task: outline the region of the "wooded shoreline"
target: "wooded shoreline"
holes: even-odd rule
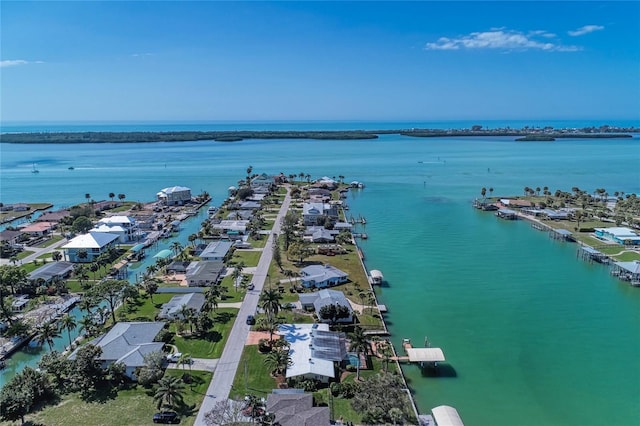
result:
[[[578,132],[574,129],[546,130],[519,129],[471,130],[467,129],[457,130],[422,129],[372,130],[323,131],[178,131],[156,132],[52,132],[30,133],[6,133],[0,134],[0,143],[33,144],[53,143],[62,144],[93,143],[126,143],[203,141],[234,142],[249,139],[299,139],[322,140],[353,140],[376,139],[381,135],[388,134],[394,134],[413,137],[465,137],[510,136],[520,138],[524,140],[553,140],[557,138],[629,138],[633,136],[629,133],[640,132],[640,129],[630,128],[609,128],[605,131]]]

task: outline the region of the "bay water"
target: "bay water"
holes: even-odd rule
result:
[[[124,193],[127,200],[150,201],[161,188],[176,185],[189,186],[195,194],[207,190],[218,204],[227,197],[227,188],[245,176],[249,164],[255,173],[309,174],[314,178],[339,176],[364,182],[367,187],[349,194],[350,215],[366,217],[369,239],[360,242],[368,269],[380,269],[389,284],[377,290],[380,301],[390,309],[386,317],[396,349],[405,337],[421,347],[426,337],[432,346],[443,348],[447,360],[437,377],[425,376],[417,366],[403,367],[421,413],[441,404],[454,405],[468,425],[637,425],[640,418],[640,290],[611,277],[605,267],[577,260],[575,244],[557,242],[523,222],[498,221],[494,215],[471,208],[471,201],[480,194],[481,187],[494,188],[493,195],[519,195],[525,186],[569,190],[575,186],[590,191],[603,186],[609,192],[640,193],[640,138],[599,140],[561,140],[549,143],[519,143],[504,137],[418,139],[386,134],[375,140],[351,141],[249,140],[234,143],[200,142],[120,144],[43,145],[0,144],[0,202],[53,202],[58,208],[84,202],[88,192],[94,200],[108,199],[108,192]],[[342,124],[327,128],[365,128],[360,123]],[[30,173],[36,163],[39,174]],[[95,130],[87,124],[81,130]]]

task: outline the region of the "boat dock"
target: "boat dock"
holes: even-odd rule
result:
[[[433,348],[429,347],[421,348],[414,348],[410,339],[403,339],[403,348],[406,356],[397,356],[393,359],[399,362],[417,363],[422,367],[437,367],[438,362],[445,362],[445,357],[441,348]]]

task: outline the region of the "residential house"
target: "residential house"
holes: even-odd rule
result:
[[[36,237],[40,237],[45,236],[50,234],[57,225],[57,223],[53,222],[35,222],[27,225],[19,229],[24,233]]]
[[[106,232],[118,235],[121,243],[135,241],[139,239],[139,229],[136,221],[134,218],[127,216],[111,216],[99,220],[96,228],[94,228],[96,232]]]
[[[292,378],[297,377],[305,379],[319,380],[324,383],[336,378],[337,363],[347,359],[347,352],[346,337],[344,333],[329,331],[329,324],[319,324],[285,324],[279,326],[279,333],[289,344],[289,354],[292,362],[286,371],[286,378]]]
[[[118,236],[110,233],[89,232],[89,233],[80,235],[72,239],[61,248],[66,251],[68,260],[75,263],[82,262],[93,262],[100,254],[104,253],[110,248],[115,246],[118,240]],[[86,257],[81,257],[81,253],[86,253]]]
[[[332,286],[347,282],[348,280],[348,274],[328,264],[323,265],[310,265],[300,270],[300,278],[303,286],[307,288],[317,287],[318,288],[323,288]]]
[[[188,286],[191,287],[197,286],[199,287],[212,285],[218,282],[225,268],[224,263],[219,261],[199,261],[197,262],[192,262],[187,268],[185,276]]]
[[[36,282],[40,280],[44,280],[44,284],[48,284],[65,279],[69,277],[74,268],[74,264],[70,262],[60,261],[45,264],[38,268],[28,274],[27,279],[31,282]]]
[[[255,192],[262,193],[267,193],[271,191],[271,189],[275,183],[274,177],[270,176],[265,173],[263,173],[251,179],[250,186]]]
[[[303,205],[303,221],[306,226],[317,225],[321,219],[323,221],[329,218],[333,224],[338,220],[338,209],[336,204],[322,203],[305,202]]]
[[[234,211],[229,212],[226,217],[227,220],[245,220],[249,221],[253,216],[254,212],[251,210],[232,210]]]
[[[244,235],[250,222],[249,220],[223,220],[218,223],[213,223],[212,227],[219,230],[223,233],[227,235]]]
[[[27,204],[25,203],[15,203],[17,204],[13,204],[13,210],[17,212],[21,212],[28,211],[32,208]]]
[[[304,232],[304,239],[316,243],[324,243],[331,242],[335,241],[335,236],[339,234],[339,230],[329,230],[322,226],[307,226]]]
[[[625,227],[611,227],[609,228],[595,228],[595,232],[596,236],[615,242],[619,244],[628,245],[635,245],[640,244],[640,236],[634,231],[629,228]]]
[[[50,212],[45,212],[35,219],[36,222],[59,222],[66,218],[70,216],[70,210],[66,209]]]
[[[12,246],[18,243],[24,235],[21,231],[7,230],[2,230],[4,231],[0,231],[0,242],[8,242],[6,243]]]
[[[201,252],[199,256],[202,260],[211,261],[224,261],[231,248],[234,244],[230,241],[226,241],[218,240],[219,241],[214,241],[208,244],[205,249]]]
[[[284,389],[282,390],[277,390],[267,396],[266,407],[267,412],[275,414],[275,424],[282,426],[328,426],[331,424],[330,411],[329,406],[313,407],[313,394],[309,393],[304,393],[303,389]]]
[[[164,343],[160,342],[154,342],[154,339],[165,326],[165,322],[117,322],[109,332],[87,343],[102,347],[102,354],[97,358],[101,363],[101,367],[106,369],[110,365],[117,362],[125,364],[125,374],[130,378],[135,380],[135,370],[140,367],[144,366],[144,356],[150,353],[162,350]],[[77,348],[69,357],[69,359],[75,359],[77,352]]]
[[[171,187],[165,188],[156,194],[159,201],[168,206],[183,205],[191,201],[191,189],[187,187],[179,186],[175,186]]]
[[[330,305],[344,306],[348,310],[349,314],[348,317],[339,319],[338,323],[349,323],[353,322],[353,311],[349,302],[343,292],[329,289],[323,289],[316,292],[310,293],[301,293],[299,296],[300,301],[303,309],[313,309],[319,315],[320,310],[325,306]],[[329,320],[319,319],[323,322],[329,322]]]
[[[189,261],[175,260],[169,264],[166,268],[167,273],[183,274],[186,273],[188,266],[193,262]]]
[[[194,310],[196,314],[200,312],[205,301],[205,297],[203,293],[185,293],[187,294],[176,295],[168,302],[163,305],[159,314],[158,313],[158,318],[171,320],[176,319],[185,319],[181,312],[183,306]]]
[[[337,188],[338,182],[333,179],[326,176],[325,176],[315,181],[317,182],[313,184],[314,187],[325,188],[331,190],[333,190]]]

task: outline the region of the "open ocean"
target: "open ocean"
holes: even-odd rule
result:
[[[360,242],[369,269],[381,269],[389,285],[378,289],[379,301],[388,306],[387,322],[398,350],[404,337],[421,346],[427,336],[432,345],[443,349],[447,359],[440,377],[423,377],[416,366],[403,367],[421,413],[441,404],[455,406],[466,425],[609,425],[632,426],[640,424],[640,290],[610,276],[606,267],[577,260],[575,244],[557,242],[523,222],[498,221],[493,214],[472,209],[471,203],[483,187],[494,188],[493,195],[520,195],[525,186],[569,190],[575,186],[590,191],[603,186],[609,192],[640,193],[640,134],[630,139],[593,139],[522,143],[508,137],[456,138],[412,138],[386,134],[377,140],[345,141],[283,140],[249,140],[231,143],[204,142],[56,145],[0,145],[0,201],[4,203],[25,202],[53,202],[58,208],[84,202],[86,192],[96,200],[108,199],[108,192],[125,193],[127,200],[150,201],[161,188],[176,185],[189,186],[195,194],[206,189],[219,205],[226,197],[228,188],[244,176],[250,164],[256,173],[310,173],[313,179],[343,175],[346,181],[358,180],[367,184],[363,191],[352,191],[347,200],[352,216],[366,216],[368,240]],[[151,123],[3,125],[1,131],[178,130],[232,130],[381,129],[423,127],[466,127],[479,123],[491,128],[542,125],[577,127],[605,124],[631,126],[634,122],[479,122],[432,123],[330,122],[288,123]],[[30,173],[34,163],[41,173]]]

